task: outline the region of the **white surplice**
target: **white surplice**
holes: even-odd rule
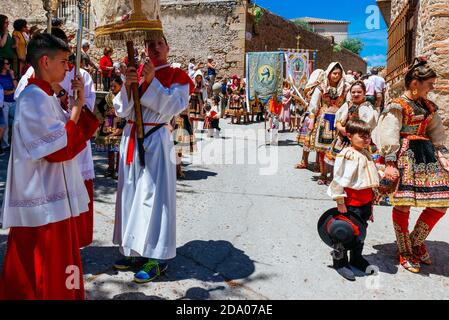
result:
[[[2,211],[1,222],[3,228],[23,226],[30,227],[35,227],[61,221],[71,217],[79,216],[79,214],[88,210],[89,197],[84,184],[76,159],[55,163],[48,162],[45,157],[67,146],[67,137],[65,125],[70,116],[60,107],[59,101],[54,95],[50,96],[37,86],[33,84],[25,88],[18,99],[13,127],[12,145],[7,174],[7,178]]]
[[[94,166],[92,154],[91,144],[88,142],[86,148],[81,151],[76,157],[84,180],[90,180],[95,178]],[[95,106],[96,94],[93,82],[90,74],[83,69],[80,69],[80,73],[83,79],[84,85],[85,102],[87,107],[93,112]],[[15,94],[16,100],[19,96],[28,83],[28,79],[34,75],[34,71],[33,67],[30,67],[21,79],[16,90]],[[70,71],[67,71],[64,80],[60,84],[63,89],[71,96],[73,96],[73,90],[71,90],[71,82],[74,78],[74,68]]]
[[[176,256],[176,159],[173,141],[168,128],[164,126],[144,140],[145,155],[145,167],[140,166],[136,138],[133,163],[126,165],[126,159],[132,124],[128,123],[124,129],[120,149],[120,163],[113,242],[119,245],[122,253],[127,256],[139,256],[157,259],[170,259]],[[189,84],[172,83],[166,87],[162,83],[155,77],[140,99],[144,123],[169,123],[172,117],[183,111],[188,106],[189,92]],[[135,120],[132,97],[129,102],[125,86],[123,86],[121,92],[114,98],[114,105],[117,115],[128,120]],[[169,72],[169,65],[156,67],[156,71]],[[145,125],[145,133],[153,127]]]

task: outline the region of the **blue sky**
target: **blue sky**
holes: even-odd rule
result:
[[[339,20],[343,20],[351,22],[349,26],[349,37],[360,38],[364,43],[364,49],[361,53],[362,57],[367,59],[369,66],[386,65],[387,39],[387,27],[376,5],[376,0],[315,0],[311,1],[299,0],[254,0],[256,4],[267,9],[276,14],[289,19],[308,16],[312,17]]]

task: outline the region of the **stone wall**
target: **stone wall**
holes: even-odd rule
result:
[[[245,1],[186,1],[161,1],[162,20],[164,31],[170,46],[171,62],[181,63],[183,67],[187,67],[190,58],[195,58],[197,62],[202,62],[206,64],[208,56],[212,56],[217,64],[219,76],[237,73],[243,76],[244,68]]]
[[[333,61],[337,61],[341,62],[345,70],[358,70],[366,72],[367,68],[367,63],[359,56],[345,49],[340,52],[334,52],[332,46],[331,40],[327,38],[299,27],[294,23],[265,10],[260,22],[257,25],[253,15],[249,14],[247,20],[247,33],[246,52],[263,51],[275,51],[279,48],[296,48],[297,44],[296,36],[300,35],[300,49],[311,49],[318,50],[316,68],[326,69],[329,64]]]
[[[438,78],[434,92],[430,93],[430,97],[440,108],[440,113],[443,117],[444,124],[449,127],[449,0],[421,0],[417,2],[415,28],[414,52],[415,56],[420,56],[424,55],[429,57],[429,63],[437,72]],[[392,0],[392,22],[396,18],[402,8],[408,0]],[[404,90],[402,82],[390,89],[390,96],[393,98],[401,94]]]

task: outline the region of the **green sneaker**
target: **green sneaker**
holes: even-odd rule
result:
[[[137,269],[142,267],[148,260],[147,258],[139,257],[126,257],[117,261],[116,261],[113,267],[118,270],[124,270]]]
[[[149,260],[148,262],[144,264],[141,270],[135,274],[134,278],[134,282],[139,283],[146,283],[152,281],[157,278],[161,276],[164,272],[165,273],[168,268],[168,264],[166,263],[161,263],[155,260]]]

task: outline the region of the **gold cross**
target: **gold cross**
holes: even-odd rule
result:
[[[297,48],[295,49],[299,50],[299,45],[301,37],[298,33],[298,36],[296,37],[297,41]]]

